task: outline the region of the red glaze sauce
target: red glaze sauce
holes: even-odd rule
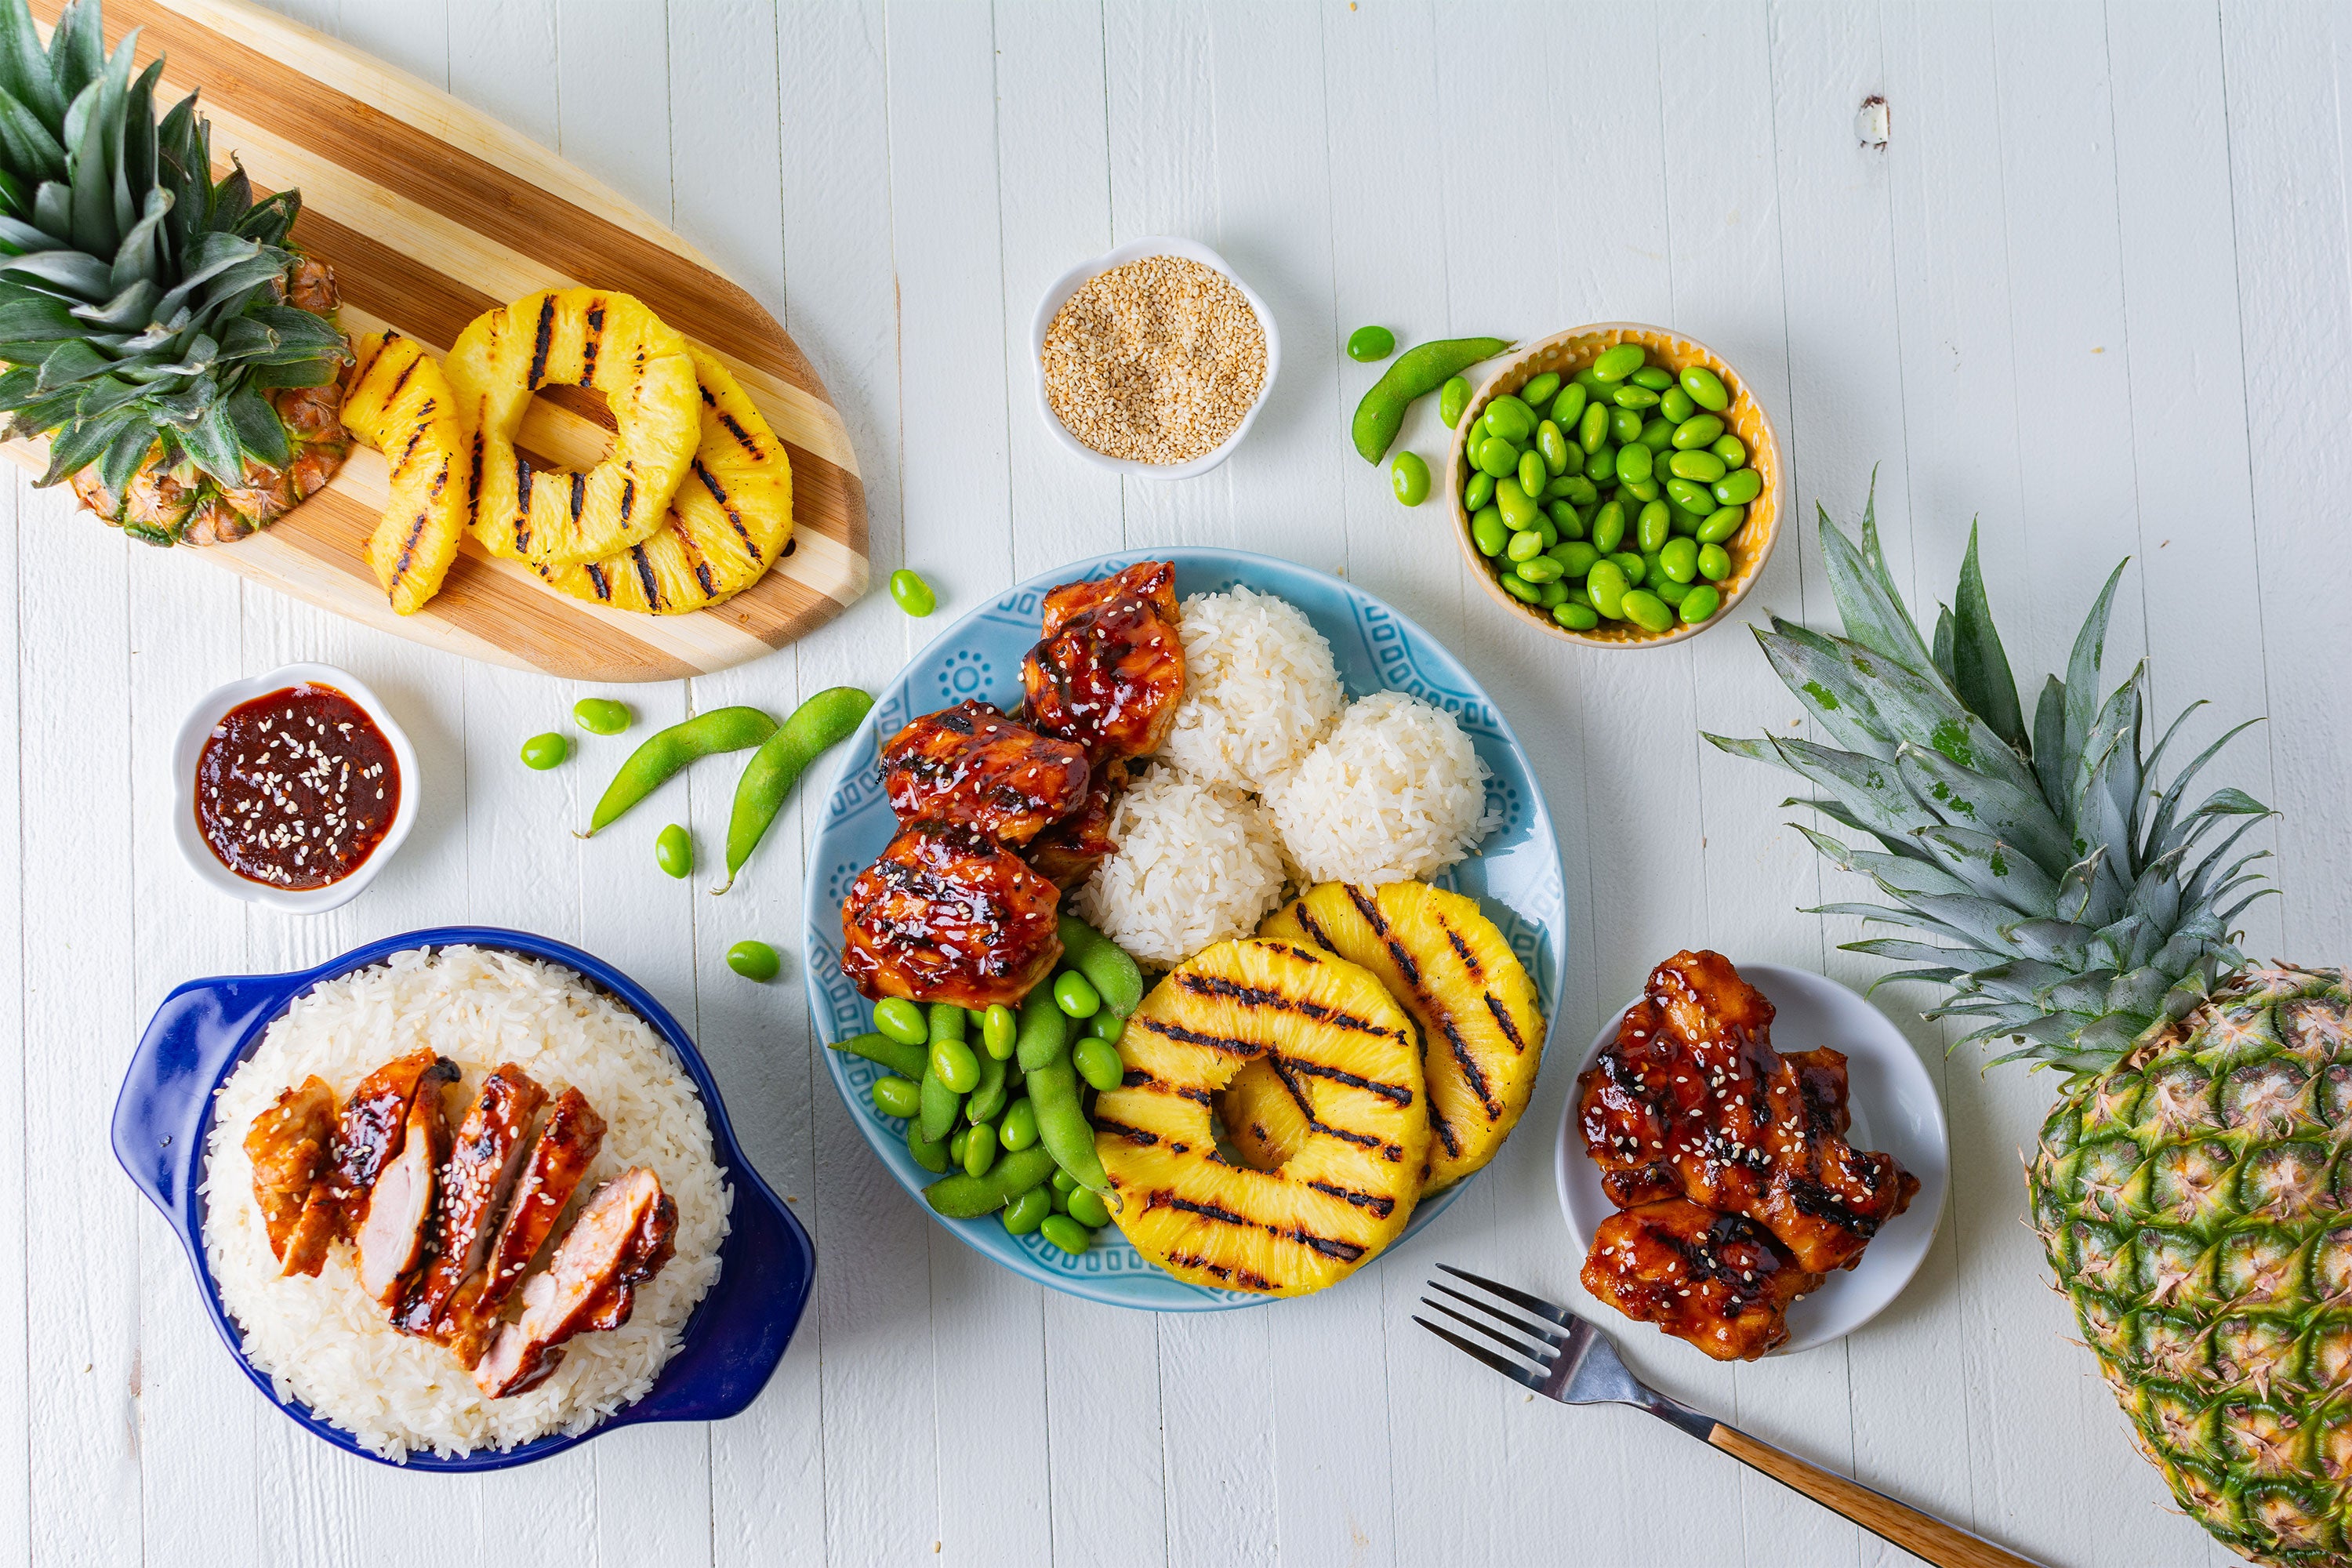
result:
[[[232,710],[216,724],[197,762],[194,807],[205,840],[223,865],[247,880],[292,890],[323,888],[349,876],[366,861],[386,834],[399,809],[402,783],[390,741],[362,707],[331,686],[300,684],[264,695]]]

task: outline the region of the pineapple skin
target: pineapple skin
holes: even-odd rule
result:
[[[2222,1542],[2259,1563],[2335,1568],[2352,1563],[2352,1165],[2337,1163],[2352,1131],[2352,994],[2340,969],[2242,969],[2180,1020],[2154,1026],[2113,1068],[2076,1080],[2048,1117],[2028,1177],[2034,1226],[2103,1373],[2180,1505]]]

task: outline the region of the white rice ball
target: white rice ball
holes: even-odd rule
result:
[[[1337,722],[1345,699],[1329,645],[1301,610],[1283,598],[1238,586],[1229,593],[1196,595],[1183,602],[1181,628],[1187,663],[1186,694],[1160,754],[1174,767],[1194,779],[1258,791],[1296,763]]]
[[[1202,783],[1164,766],[1152,768],[1118,798],[1109,830],[1118,850],[1104,860],[1076,894],[1076,912],[1140,962],[1175,966],[1213,943],[1249,934],[1279,902],[1286,877],[1274,826],[1262,804],[1228,785]]]
[[[1334,729],[1298,765],[1266,789],[1265,798],[1289,858],[1307,884],[1336,880],[1369,885],[1433,877],[1464,858],[1499,821],[1488,816],[1485,786],[1490,773],[1453,715],[1407,694],[1385,690],[1351,704]]]

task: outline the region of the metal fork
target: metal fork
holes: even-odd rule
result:
[[[1536,1322],[1434,1279],[1428,1288],[1484,1315],[1474,1317],[1428,1296],[1423,1304],[1503,1347],[1502,1354],[1422,1316],[1413,1321],[1476,1360],[1546,1397],[1570,1405],[1617,1403],[1641,1409],[1715,1447],[1939,1568],[2042,1568],[2032,1561],[1853,1481],[1798,1458],[1655,1392],[1629,1373],[1611,1339],[1589,1321],[1565,1308],[1469,1272],[1440,1264],[1441,1270],[1517,1308]]]

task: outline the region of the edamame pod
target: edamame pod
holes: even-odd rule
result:
[[[871,1032],[831,1044],[827,1048],[859,1056],[872,1061],[909,1080],[919,1080],[924,1074],[927,1065],[927,1050],[924,1045],[903,1042],[878,1032]]]
[[[1141,1003],[1143,993],[1142,974],[1135,960],[1111,940],[1077,918],[1064,913],[1057,919],[1057,931],[1067,962],[1092,983],[1105,1007],[1123,1017],[1132,1015]]]
[[[775,721],[766,713],[749,707],[727,707],[711,710],[660,731],[642,743],[623,764],[595,806],[585,837],[593,836],[654,792],[658,786],[697,758],[760,745],[777,731]]]
[[[1034,985],[1021,1005],[1015,1055],[1024,1072],[1032,1074],[1066,1058],[1069,1021],[1055,1001],[1050,984]]]
[[[855,687],[834,687],[811,696],[763,741],[738,780],[728,834],[727,879],[712,891],[724,893],[767,832],[802,773],[817,756],[852,733],[874,704],[871,695]]]
[[[1027,1087],[1037,1118],[1042,1145],[1057,1163],[1081,1184],[1100,1191],[1108,1189],[1108,1178],[1095,1148],[1094,1131],[1081,1106],[1076,1070],[1066,1057],[1046,1067],[1028,1071]]]
[[[1401,428],[1411,404],[1475,363],[1506,351],[1510,345],[1507,341],[1495,338],[1464,338],[1422,343],[1398,356],[1360,401],[1351,422],[1351,437],[1356,449],[1368,463],[1377,464],[1384,458]]]
[[[925,1197],[936,1213],[949,1218],[971,1218],[994,1212],[1016,1197],[1040,1187],[1052,1173],[1055,1163],[1052,1155],[1041,1148],[1006,1153],[982,1174],[961,1173],[926,1186]]]
[[[976,1124],[994,1121],[1004,1110],[1007,1099],[1005,1060],[992,1058],[980,1059],[978,1083],[966,1100],[964,1112],[968,1119]]]
[[[935,1173],[944,1173],[950,1163],[947,1148],[944,1142],[924,1138],[918,1121],[908,1121],[907,1127],[907,1145],[910,1156],[919,1167]]]
[[[925,1137],[934,1142],[944,1141],[949,1137],[961,1113],[963,1097],[947,1087],[927,1063],[920,1082],[920,1102],[919,1121]]]

